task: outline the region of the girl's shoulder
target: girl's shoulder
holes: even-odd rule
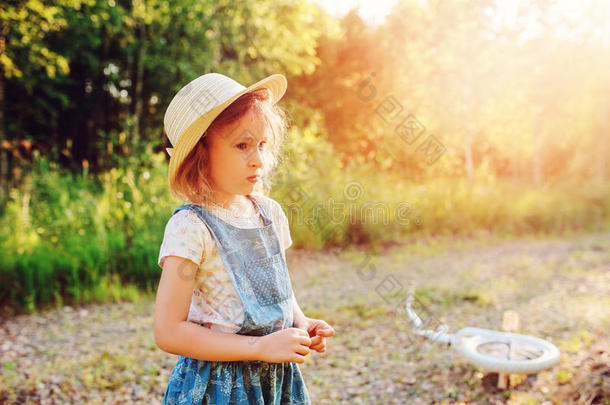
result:
[[[187,239],[196,243],[202,243],[205,245],[212,237],[207,227],[199,216],[192,210],[186,209],[177,212],[170,217],[165,228],[165,238]]]
[[[174,214],[170,217],[168,221],[167,226],[183,226],[187,227],[191,225],[198,226],[200,227],[204,223],[201,219],[193,210],[189,209],[183,209]]]
[[[260,194],[255,194],[254,196],[259,203],[260,203],[267,214],[275,218],[279,218],[284,215],[283,209],[280,203],[270,197]]]
[[[256,201],[266,206],[273,206],[274,208],[280,206],[280,205],[277,201],[266,195],[262,194],[253,194],[252,196],[256,198]]]
[[[172,255],[189,259],[200,266],[205,261],[209,248],[213,246],[213,242],[212,235],[197,214],[191,210],[181,210],[170,217],[165,228],[164,236],[160,251],[158,262],[162,268],[165,256]]]
[[[289,221],[280,203],[273,199],[267,196],[257,194],[255,197],[273,223],[275,223],[277,234],[284,249],[288,249],[292,244],[289,226]]]

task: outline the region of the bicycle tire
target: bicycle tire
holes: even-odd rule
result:
[[[471,327],[465,327],[452,336],[452,346],[468,361],[480,368],[501,373],[520,373],[524,374],[533,373],[552,367],[559,362],[560,354],[556,346],[545,340],[532,336]],[[535,358],[519,359],[504,358],[486,353],[493,344],[497,347],[506,346],[509,354],[513,353],[513,346],[526,352],[538,354]]]

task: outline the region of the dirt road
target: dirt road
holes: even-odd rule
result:
[[[408,241],[370,253],[356,247],[320,252],[288,251],[288,261],[295,292],[306,315],[324,319],[333,325],[337,333],[329,340],[326,354],[312,353],[301,367],[314,404],[499,403],[603,403],[603,392],[610,393],[610,233],[547,239],[532,238],[503,241],[480,238],[460,241],[449,239]],[[0,403],[160,403],[169,375],[177,357],[160,351],[154,344],[152,332],[153,296],[136,303],[108,304],[74,308],[66,307],[36,315],[19,316],[0,325]],[[418,339],[411,334],[402,304],[409,279],[417,282],[417,298],[425,305],[427,317],[448,324],[453,332],[465,325],[499,329],[504,310],[516,310],[520,315],[522,332],[552,340],[562,351],[561,363],[554,369],[525,377],[513,376],[513,388],[504,391],[495,388],[495,376],[471,366],[450,349]]]

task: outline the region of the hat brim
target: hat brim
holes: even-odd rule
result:
[[[180,166],[207,129],[218,115],[230,105],[234,101],[242,95],[255,90],[263,88],[267,88],[270,93],[272,103],[274,104],[280,100],[286,92],[287,86],[287,80],[282,74],[273,74],[261,80],[239,92],[221,104],[197,118],[182,134],[174,148],[167,148],[167,151],[170,156],[168,175],[170,190],[172,189],[176,172]]]

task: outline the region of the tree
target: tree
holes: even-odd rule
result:
[[[36,87],[37,78],[43,73],[50,78],[54,78],[57,73],[65,74],[69,71],[67,58],[52,50],[46,42],[48,34],[62,29],[66,26],[66,22],[61,15],[61,6],[70,7],[76,7],[80,4],[80,0],[58,0],[55,5],[48,5],[38,0],[32,0],[20,1],[6,1],[0,8],[0,86],[0,202],[4,202],[7,196],[8,178],[8,138],[6,132],[7,124],[5,120],[6,100],[5,95],[7,80],[11,80],[19,85],[28,95],[32,96]],[[23,122],[24,115],[20,112],[16,118],[17,123]],[[34,109],[41,106],[33,105]]]
[[[12,3],[2,11],[6,52],[2,54],[2,84],[6,84],[6,96],[11,102],[1,107],[5,120],[1,139],[27,138],[48,149],[44,152],[77,170],[86,159],[95,172],[116,165],[118,145],[120,154],[131,155],[137,144],[154,144],[161,150],[163,111],[177,90],[199,75],[214,71],[225,74],[245,84],[249,84],[271,73],[299,74],[312,71],[316,64],[315,45],[320,31],[317,18],[319,10],[306,0],[262,0],[254,4],[230,0],[215,1],[207,0],[114,0],[54,1],[49,7],[33,1]]]

